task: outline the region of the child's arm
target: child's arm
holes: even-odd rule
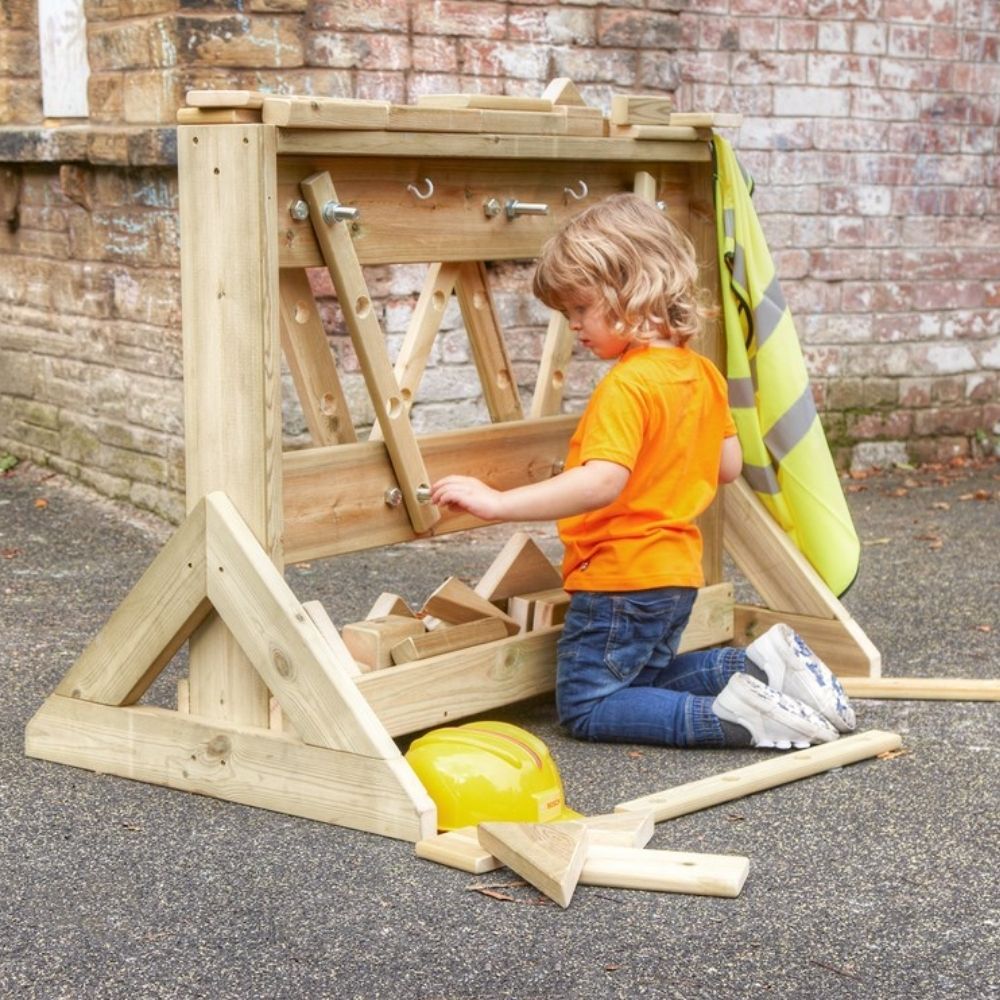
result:
[[[732,482],[740,475],[742,468],[742,450],[738,438],[734,435],[723,439],[719,473],[719,485]]]
[[[591,460],[582,465],[565,471],[549,479],[504,491],[495,490],[475,478],[457,475],[446,476],[432,485],[431,501],[437,505],[457,507],[483,520],[512,521],[554,520],[598,509],[607,505],[617,498],[627,482],[630,472],[626,467],[606,460]]]

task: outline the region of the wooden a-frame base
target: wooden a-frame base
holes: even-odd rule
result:
[[[341,655],[320,633],[225,494],[211,492],[196,507],[28,725],[25,746],[28,755],[413,841],[436,833],[436,807],[340,661]],[[135,704],[175,652],[214,607],[278,702],[296,736]]]

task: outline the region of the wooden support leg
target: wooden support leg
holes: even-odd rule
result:
[[[303,195],[309,206],[316,237],[333,282],[371,397],[407,512],[416,533],[428,531],[440,517],[438,509],[429,503],[429,480],[399,387],[389,363],[382,333],[347,224],[341,221],[323,222],[324,206],[337,203],[337,194],[329,174],[324,172],[312,175],[301,183]]]
[[[516,378],[507,352],[487,280],[483,262],[467,262],[460,264],[456,288],[460,307],[469,337],[473,355],[482,385],[485,401],[492,420],[496,423],[523,419],[523,414]]]
[[[559,312],[552,310],[545,338],[529,415],[534,418],[557,415],[561,410],[565,381],[565,374],[571,358],[575,339],[564,316]]]
[[[314,444],[320,446],[356,441],[357,437],[334,361],[305,270],[301,269],[285,269],[280,272],[280,308],[282,349],[294,381],[304,417]]]

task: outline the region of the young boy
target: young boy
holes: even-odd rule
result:
[[[472,477],[449,475],[432,485],[432,502],[459,508],[485,520],[556,520],[564,549],[564,587],[572,595],[558,649],[556,698],[560,720],[577,738],[681,746],[804,746],[833,740],[854,727],[854,715],[837,680],[788,626],[777,625],[746,649],[723,648],[678,654],[679,641],[703,578],[701,566],[702,539],[694,520],[709,506],[719,487],[740,475],[742,455],[728,406],[725,381],[716,368],[687,345],[700,326],[696,261],[691,241],[654,206],[633,195],[614,195],[579,214],[544,246],[534,277],[534,293],[546,304],[563,312],[581,344],[600,359],[616,362],[595,389],[572,437],[564,472],[547,480],[501,492]]]

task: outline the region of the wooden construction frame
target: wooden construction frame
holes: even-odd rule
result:
[[[564,321],[552,318],[533,398],[525,418],[490,294],[485,261],[533,258],[546,238],[582,207],[613,192],[629,189],[658,202],[691,235],[700,256],[706,297],[719,298],[710,152],[702,134],[689,129],[667,139],[599,136],[571,84],[551,89],[554,112],[474,110],[475,124],[446,108],[398,109],[376,102],[256,102],[240,91],[210,102],[178,128],[188,516],[26,728],[26,752],[32,756],[414,841],[436,833],[436,807],[400,752],[394,738],[552,690],[558,625],[362,674],[321,607],[302,605],[283,580],[282,565],[476,527],[474,518],[430,507],[422,489],[446,470],[484,475],[503,488],[558,472],[576,418],[559,413],[571,344]],[[775,612],[789,613],[840,673],[878,675],[879,653],[739,484],[703,518],[706,580],[681,648],[696,648],[748,637]],[[445,304],[453,291],[458,295],[492,424],[415,436],[408,415]],[[304,270],[318,266],[330,269],[380,422],[369,440],[359,441]],[[395,370],[388,363],[362,270],[367,264],[429,263],[428,278]],[[282,452],[280,364],[282,349],[298,389],[313,447]],[[142,706],[138,699],[185,641],[191,669],[175,710]],[[738,610],[721,568],[724,543],[769,606]],[[547,204],[549,214],[511,218],[483,211],[490,199]],[[702,349],[721,364],[723,337],[717,328],[707,331]],[[330,202],[359,212],[357,220],[319,221]],[[420,178],[433,178],[433,197],[411,193]],[[404,131],[406,121],[458,131]],[[575,115],[591,134],[571,134]],[[568,134],[547,134],[560,116]]]

